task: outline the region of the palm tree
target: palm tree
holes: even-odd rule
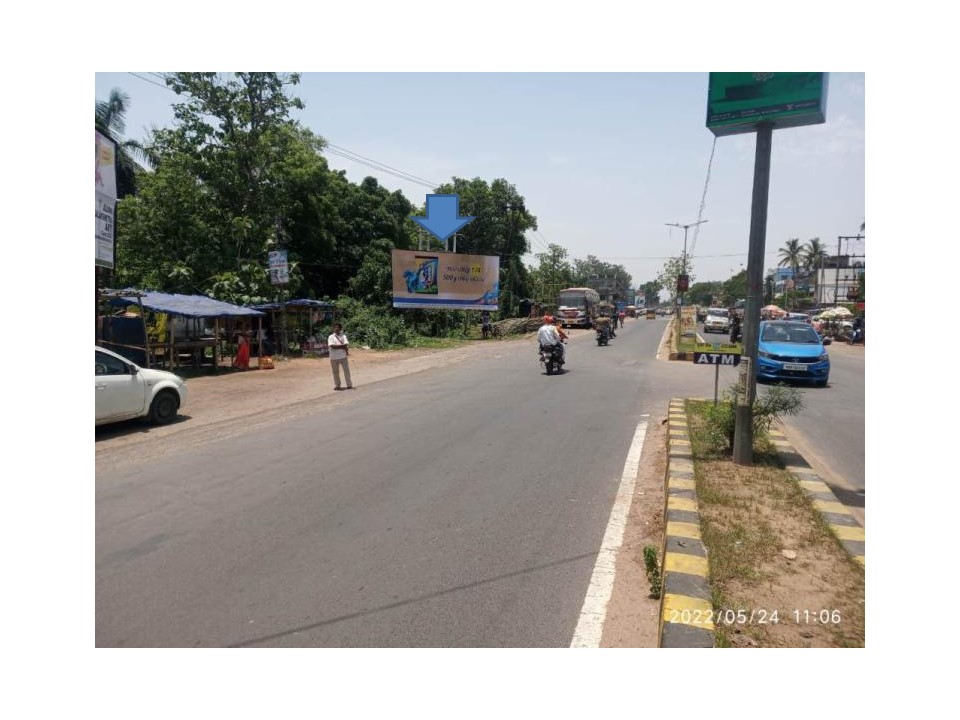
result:
[[[137,141],[123,139],[125,128],[125,116],[130,100],[129,96],[121,90],[114,88],[107,100],[97,101],[95,105],[95,128],[117,144],[117,190],[119,199],[136,192],[136,173],[137,165],[134,156],[149,165],[149,158],[143,146]]]
[[[801,247],[799,238],[793,238],[788,240],[785,246],[779,250],[780,258],[778,265],[782,267],[788,266],[792,269],[794,279],[802,262],[803,252],[803,248]]]
[[[819,237],[808,240],[803,249],[803,264],[805,269],[816,271],[822,264],[828,255],[825,245],[821,242]],[[819,304],[819,273],[816,274],[815,294]]]

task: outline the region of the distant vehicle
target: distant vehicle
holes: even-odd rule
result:
[[[597,314],[597,307],[600,301],[599,293],[591,288],[570,288],[559,291],[558,304],[557,314],[560,319],[562,327],[579,327],[588,328],[592,326]]]
[[[714,307],[707,310],[706,316],[704,322],[704,333],[712,332],[729,333],[731,320],[727,309]]]
[[[761,322],[759,329],[759,343],[757,375],[758,379],[794,381],[811,383],[820,386],[826,386],[829,378],[830,366],[829,356],[818,333],[810,326],[804,323],[779,320]]]
[[[788,312],[783,319],[789,321],[803,322],[807,324],[811,324],[812,320],[809,314],[803,313],[798,313]]]
[[[100,347],[95,347],[95,412],[97,425],[146,416],[157,425],[172,422],[179,415],[179,410],[187,395],[185,380],[171,372],[142,368],[113,352]]]
[[[628,305],[625,312],[628,317],[635,318],[637,317],[637,307],[634,305]]]
[[[706,318],[707,312],[707,308],[698,305],[696,312],[696,318],[697,322],[704,322]]]

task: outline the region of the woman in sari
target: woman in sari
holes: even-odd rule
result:
[[[239,323],[236,331],[237,349],[236,355],[233,363],[233,367],[238,369],[245,370],[249,369],[250,349],[248,340],[242,323]]]

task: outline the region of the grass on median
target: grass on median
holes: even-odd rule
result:
[[[728,451],[717,451],[707,428],[708,402],[690,400],[686,403],[694,460],[703,542],[707,549],[714,608],[717,613],[716,632],[717,646],[800,647],[863,647],[865,590],[863,568],[849,557],[810,502],[794,476],[784,470],[774,447],[763,433],[756,437],[753,467],[734,465]]]

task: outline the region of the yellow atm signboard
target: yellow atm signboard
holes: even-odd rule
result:
[[[746,72],[742,73],[710,73],[706,126],[717,136],[753,132],[760,123],[771,124],[774,129],[825,123],[828,74],[820,72],[804,73],[770,73]]]

